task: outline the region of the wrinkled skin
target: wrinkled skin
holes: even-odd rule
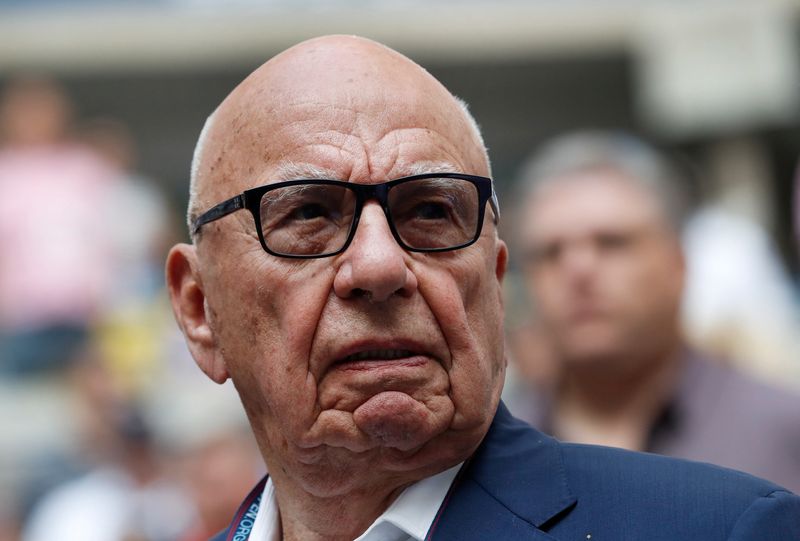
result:
[[[250,214],[243,210],[205,226],[195,245],[174,246],[167,263],[167,277],[175,313],[197,364],[216,382],[232,377],[274,481],[285,535],[301,521],[307,538],[352,538],[372,522],[405,485],[465,460],[480,443],[497,408],[504,375],[500,286],[508,255],[492,224],[490,209],[479,241],[466,249],[438,254],[406,253],[394,240],[378,203],[366,203],[353,243],[339,256],[308,260],[292,260],[270,256],[261,249]],[[329,37],[305,42],[272,59],[243,82],[219,107],[200,162],[197,190],[201,211],[250,187],[284,179],[286,169],[323,169],[333,178],[368,184],[405,176],[430,166],[481,175],[489,175],[481,146],[452,96],[433,78],[403,56],[366,40],[349,37]],[[387,349],[406,350],[414,353],[389,361],[338,362],[352,353]]]

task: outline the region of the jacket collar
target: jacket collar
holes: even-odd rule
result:
[[[454,484],[433,525],[427,539],[461,539],[469,531],[469,538],[535,539],[553,539],[543,531],[548,523],[568,512],[575,504],[577,500],[570,490],[559,442],[511,416],[504,404],[500,403],[492,424],[484,440]]]
[[[559,442],[511,416],[505,405],[501,402],[487,436],[472,461],[472,477],[490,495],[502,503],[511,511],[538,527],[573,505],[577,501],[570,489]]]

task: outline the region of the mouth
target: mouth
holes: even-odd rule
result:
[[[419,355],[411,350],[401,349],[371,349],[351,354],[339,360],[336,364],[364,361],[385,361],[409,358]]]
[[[600,304],[596,303],[587,303],[576,307],[570,312],[569,319],[575,322],[594,321],[592,320],[602,319],[608,316],[608,310]]]
[[[431,353],[410,344],[393,344],[361,343],[340,351],[332,364],[333,368],[352,370],[368,370],[393,367],[419,366],[435,358]]]

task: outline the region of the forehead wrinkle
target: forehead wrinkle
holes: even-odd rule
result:
[[[469,136],[470,131],[465,124],[464,114],[451,94],[433,93],[433,101],[430,90],[421,89],[416,85],[405,85],[390,92],[354,92],[351,85],[342,85],[338,92],[329,92],[325,95],[291,100],[295,120],[287,131],[327,138],[327,143],[333,145],[339,144],[343,150],[353,151],[347,146],[354,140],[363,141],[371,151],[374,145],[379,145],[398,131],[420,130],[428,137],[442,138],[440,145],[448,155],[463,155],[463,159],[473,163],[473,167],[482,173],[485,168],[482,163],[476,163],[475,156],[483,150],[477,147]],[[381,158],[385,162],[367,161],[362,165],[370,175],[380,170],[391,170],[385,166],[388,157],[385,153]],[[399,146],[387,145],[395,155]],[[327,129],[318,130],[320,124],[327,125]],[[310,131],[307,124],[312,124]]]
[[[432,172],[460,172],[476,174],[484,174],[486,168],[480,163],[474,163],[474,150],[469,142],[465,140],[454,128],[452,122],[431,121],[423,123],[409,121],[394,127],[376,140],[376,146],[388,145],[393,149],[394,161],[386,171],[392,171],[397,165],[398,159],[405,154],[401,151],[403,147],[413,147],[424,141],[426,149],[425,154],[431,159],[425,160],[426,156],[421,157],[428,163],[438,162],[450,164],[450,170],[429,171]],[[401,162],[401,166],[409,167]]]
[[[352,107],[326,103],[305,101],[294,110],[286,113],[294,118],[275,132],[282,137],[283,144],[287,147],[285,154],[292,156],[311,154],[307,162],[316,166],[307,172],[317,177],[318,169],[326,170],[325,178],[346,180],[353,169],[357,168],[357,164],[363,164],[368,153],[365,142],[369,140],[368,134],[360,134],[358,117],[360,113]],[[295,174],[302,174],[306,171],[288,171]],[[331,163],[326,167],[320,164]]]
[[[400,163],[400,171],[411,171],[406,174],[438,173],[468,173],[477,174],[467,164],[469,161],[467,157],[463,155],[459,155],[455,150],[444,145],[438,144],[435,142],[428,145],[426,154],[430,154],[433,158],[416,160],[407,164]],[[413,143],[405,143],[397,148],[404,146],[413,146]]]
[[[283,117],[289,117],[288,121],[284,121],[280,127],[281,131],[294,131],[306,136],[309,132],[305,125],[312,124],[316,126],[328,124],[328,129],[316,129],[320,133],[332,132],[347,136],[354,134],[359,123],[359,117],[362,113],[353,105],[344,105],[329,101],[325,101],[319,100],[294,102],[285,104],[282,113]],[[295,137],[291,133],[286,137]]]

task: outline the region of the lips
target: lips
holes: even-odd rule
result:
[[[377,368],[383,366],[420,365],[432,360],[437,360],[438,356],[428,347],[413,340],[401,339],[368,339],[354,341],[331,352],[330,360],[326,365],[333,368],[362,369]]]
[[[598,306],[588,306],[586,307],[582,307],[573,311],[569,315],[569,321],[574,324],[586,324],[604,320],[609,317],[608,311]]]
[[[369,360],[381,361],[382,360],[392,360],[413,357],[418,354],[414,352],[406,349],[372,349],[351,354],[338,361],[340,363],[353,362]]]

